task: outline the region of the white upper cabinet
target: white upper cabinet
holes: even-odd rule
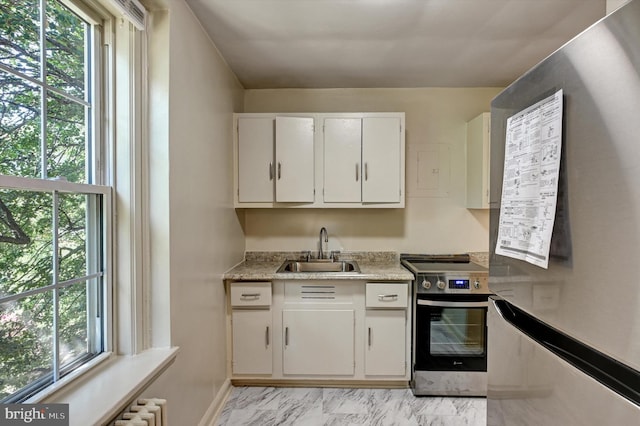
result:
[[[270,207],[274,202],[291,203],[314,203],[314,117],[282,117],[271,114],[256,114],[258,115],[237,116],[236,132],[236,206],[241,207],[243,203],[252,204],[257,207]]]
[[[236,114],[236,138],[234,147],[236,171],[235,178],[235,207],[356,208],[404,208],[404,186],[405,154],[404,113],[359,113],[263,114]]]
[[[404,143],[403,122],[404,114],[395,113],[385,116],[364,114],[338,114],[324,118],[323,127],[324,141],[324,162],[323,166],[324,176],[323,198],[325,205],[336,207],[404,207]],[[333,205],[333,203],[345,203],[345,205]]]
[[[277,116],[276,121],[275,133],[276,137],[276,202],[309,203],[314,202],[314,119],[310,117],[283,117]]]
[[[489,183],[490,151],[490,113],[483,113],[467,123],[467,184],[466,207],[472,209],[489,209]]]
[[[367,203],[400,203],[403,190],[401,183],[403,172],[401,165],[401,120],[397,117],[364,117],[362,125],[362,157],[364,176],[362,183],[362,202]]]
[[[237,122],[237,143],[238,155],[241,160],[238,164],[238,187],[237,196],[239,202],[274,202],[274,122],[273,118],[254,118],[239,118]]]
[[[362,169],[361,161],[362,157],[362,120],[358,118],[325,118],[324,123],[324,202],[341,203],[347,202],[358,203],[362,201],[361,191]]]

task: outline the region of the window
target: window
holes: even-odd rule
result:
[[[100,100],[103,96],[100,73],[101,26],[80,7],[64,0],[0,0],[0,402],[20,402],[63,377],[108,348],[109,286],[111,188],[104,185],[100,164],[105,149],[100,133]]]

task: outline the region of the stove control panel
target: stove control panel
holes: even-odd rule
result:
[[[488,274],[484,273],[472,273],[466,274],[458,273],[454,274],[446,273],[422,273],[417,275],[416,286],[416,292],[421,293],[459,293],[466,294],[471,293],[486,294],[490,293],[488,286]]]

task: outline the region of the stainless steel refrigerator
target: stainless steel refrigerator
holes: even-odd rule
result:
[[[633,0],[588,29],[525,74],[494,99],[491,108],[490,288],[494,293],[488,311],[488,425],[640,425],[640,0]],[[496,252],[503,204],[503,177],[508,119],[562,89],[561,149],[554,219],[546,268]]]

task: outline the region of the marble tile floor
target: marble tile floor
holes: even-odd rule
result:
[[[410,389],[370,389],[322,388],[234,387],[217,421],[216,426],[240,426],[244,425],[269,426],[295,425],[304,426],[353,426],[357,425],[376,426],[486,426],[486,398],[430,397],[414,397]]]

